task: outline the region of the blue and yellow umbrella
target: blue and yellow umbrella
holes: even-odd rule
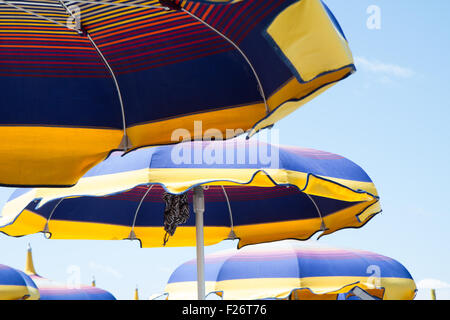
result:
[[[239,247],[249,244],[287,239],[307,239],[320,230],[325,235],[344,228],[361,227],[381,211],[375,187],[366,173],[354,163],[338,155],[310,149],[272,145],[261,142],[241,140],[206,142],[189,142],[176,145],[140,149],[127,153],[114,153],[106,160],[91,170],[72,188],[54,188],[20,189],[13,194],[3,209],[0,231],[12,236],[18,236],[42,232],[55,239],[100,239],[105,240],[138,239],[143,247],[170,246],[197,246],[199,261],[202,261],[204,238],[207,246],[228,239],[239,239]],[[167,243],[167,234],[172,236]],[[194,210],[195,216],[188,214]]]
[[[297,241],[284,241],[276,243],[265,244],[246,247],[240,250],[230,250],[213,254],[207,255],[205,259],[205,270],[206,290],[207,294],[215,293],[227,300],[268,299],[329,300],[363,298],[394,300],[409,300],[415,298],[416,288],[415,283],[407,269],[401,264],[395,260],[385,256],[365,251],[339,249],[322,247],[300,246]],[[168,295],[168,299],[195,299],[196,281],[196,261],[192,260],[181,265],[171,275],[165,290]]]
[[[275,123],[355,71],[353,59],[345,36],[331,12],[321,0],[247,0],[243,1],[147,0],[120,1],[104,0],[51,1],[27,0],[18,1],[0,0],[0,58],[0,86],[2,90],[0,117],[0,185],[15,186],[72,186],[92,167],[107,157],[113,149],[128,150],[144,146],[174,143],[171,133],[178,128],[186,129],[191,139],[198,139],[214,128],[228,138],[229,129],[251,130],[250,135]],[[201,129],[195,129],[195,120],[202,123]]]
[[[28,248],[25,273],[31,278],[38,288],[40,296],[40,300],[116,300],[114,296],[109,292],[94,286],[80,285],[75,284],[71,286],[47,279],[37,274],[33,261],[31,248]]]
[[[0,300],[38,300],[40,296],[39,291],[36,285],[32,279],[22,271],[15,269],[5,265],[0,264]]]
[[[126,154],[114,153],[106,160],[88,172],[75,187],[67,188],[17,189],[3,208],[0,231],[12,236],[21,236],[44,231],[53,239],[97,239],[102,240],[139,239],[143,247],[160,247],[165,234],[163,213],[165,208],[164,193],[180,194],[187,193],[191,211],[195,186],[202,185],[206,204],[204,227],[206,245],[212,245],[230,237],[240,239],[239,246],[291,238],[305,240],[318,231],[328,234],[343,228],[360,227],[381,211],[376,189],[369,177],[358,165],[336,154],[297,147],[277,146],[259,142],[231,140],[226,141],[182,143],[178,145],[138,149]],[[195,246],[195,218],[192,214],[184,224],[179,225],[173,237],[167,242],[168,246]],[[224,158],[215,158],[216,163],[207,164],[207,154],[214,149]],[[254,153],[265,149],[270,153],[269,159],[252,158]],[[198,155],[204,158],[196,165]]]

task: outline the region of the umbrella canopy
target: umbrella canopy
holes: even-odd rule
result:
[[[39,291],[36,285],[30,277],[23,272],[19,270],[0,264],[0,300],[35,300],[39,299]]]
[[[12,186],[72,186],[90,168],[116,149],[127,150],[143,146],[175,143],[172,134],[175,129],[184,128],[189,139],[200,138],[214,127],[227,138],[251,129],[250,135],[269,126],[354,72],[353,58],[344,35],[333,15],[321,0],[245,0],[241,1],[143,0],[114,2],[110,0],[49,1],[29,0],[20,1],[0,0],[0,54],[2,61],[0,68],[0,84],[2,91],[0,118],[0,184]],[[196,128],[194,120],[202,123]]]
[[[394,299],[413,299],[416,291],[416,286],[411,276],[405,267],[395,260],[375,253],[357,250],[348,250],[320,247],[300,246],[297,241],[284,241],[276,243],[265,244],[246,247],[240,250],[229,250],[205,256],[205,269],[206,293],[217,293],[225,299],[256,299],[285,298],[305,300],[314,299],[338,299],[340,294],[351,293],[347,296],[358,297],[360,291],[373,297],[389,300]],[[169,299],[192,299],[195,295],[196,273],[196,261],[192,260],[181,265],[170,276],[166,289]]]
[[[36,284],[40,294],[40,300],[116,300],[112,294],[102,289],[92,286],[80,285],[76,287],[73,287],[44,278],[37,274],[34,267],[31,248],[29,248],[27,254],[27,258],[25,271]]]
[[[144,148],[125,154],[114,153],[105,161],[94,168],[72,188],[57,188],[19,189],[13,194],[3,210],[0,231],[15,237],[43,231],[53,239],[139,239],[143,247],[161,246],[166,232],[164,214],[165,206],[164,193],[187,193],[191,211],[195,186],[202,185],[206,204],[204,227],[206,245],[214,244],[228,238],[240,238],[239,247],[249,244],[293,238],[298,239],[308,239],[316,232],[322,230],[325,235],[343,228],[362,226],[381,210],[376,190],[368,175],[356,164],[338,155],[320,151],[295,147],[277,146],[259,142],[229,140],[225,141],[184,143],[174,146]],[[233,153],[235,159],[228,163],[188,163],[180,163],[174,154],[181,150],[194,156],[198,153],[205,154],[212,149],[225,156]],[[185,223],[179,225],[173,237],[167,242],[167,246],[192,246],[196,244],[194,215],[190,215]],[[254,153],[264,149],[270,150],[272,162],[263,162],[262,158],[252,159]]]

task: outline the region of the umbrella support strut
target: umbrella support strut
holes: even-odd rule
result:
[[[248,57],[236,43],[224,34],[202,19],[184,8],[180,8],[180,10],[195,19],[220,36],[229,43],[239,52],[246,62],[251,69],[256,80],[258,90],[263,100],[267,116],[270,113],[270,109],[268,105],[264,90],[260,79],[253,65]],[[174,0],[165,0],[163,4],[166,5]]]
[[[203,214],[205,210],[204,196],[203,189],[200,185],[194,188],[193,206],[196,219],[196,244],[197,266],[197,282],[198,300],[205,300],[205,288],[204,267],[205,263],[204,258],[204,238],[203,229],[204,225]]]
[[[118,148],[124,151],[127,151],[132,148],[132,144],[127,134],[126,128],[127,129],[125,113],[123,100],[122,95],[118,81],[114,72],[108,61],[91,36],[86,30],[82,30],[84,34],[90,42],[103,62],[105,66],[109,72],[113,81],[117,94],[121,111],[123,132],[123,136]],[[65,3],[64,0],[58,0],[61,5],[74,20],[75,21],[79,20],[80,28],[82,29],[80,18],[81,17],[77,17]]]

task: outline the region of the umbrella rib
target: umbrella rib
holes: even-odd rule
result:
[[[44,227],[44,228],[43,232],[45,233],[49,233],[49,224],[50,220],[52,217],[55,211],[60,204],[64,199],[65,198],[61,198],[56,204],[54,208],[52,210],[48,218]]]
[[[71,27],[67,25],[45,16],[22,7],[12,3],[9,1],[0,0],[0,4],[3,4],[14,8],[20,11],[22,11],[48,21],[58,25],[69,29],[70,30],[78,32],[79,34],[83,33],[81,31],[75,28],[71,28]]]
[[[326,228],[324,220],[320,210],[318,206],[314,200],[309,194],[305,193],[312,202],[314,205],[318,213],[321,220],[321,228],[319,228],[323,231],[325,231]]]
[[[86,34],[87,37],[93,46],[107,68],[113,80],[118,96],[119,102],[121,109],[122,122],[123,130],[123,137],[119,147],[125,151],[131,148],[131,145],[128,138],[126,130],[126,120],[124,106],[123,102],[122,95],[118,81],[114,72],[112,68],[106,58],[98,47],[95,42],[87,31],[88,30],[83,30]],[[58,0],[62,6],[76,22],[77,18],[70,9],[65,5],[64,0]],[[80,22],[80,29],[81,27],[81,20]]]
[[[227,202],[230,218],[230,222],[231,230],[229,234],[228,239],[236,239],[236,235],[234,231],[234,225],[232,212],[231,205],[229,199],[229,198],[225,189],[224,186],[221,186],[222,189]]]
[[[267,115],[268,114],[270,113],[263,87],[259,77],[253,65],[247,56],[240,48],[237,44],[224,34],[209,24],[205,21],[183,8],[179,9],[196,20],[200,22],[210,29],[216,33],[232,45],[242,56],[250,67],[256,79],[258,85],[258,89],[262,98],[263,98],[264,103]]]
[[[135,212],[133,221],[129,238],[131,239],[135,239],[136,237],[134,231],[136,221],[138,213],[143,202],[150,190],[152,189],[153,185],[150,185],[144,195],[141,199],[139,203]]]
[[[121,91],[115,74],[113,70],[105,57],[92,38],[89,33],[85,32],[88,38],[96,50],[99,56],[100,56],[110,73],[112,78],[115,85],[118,96],[119,101],[121,108],[122,121],[123,129],[123,139],[120,146],[125,151],[126,151],[131,148],[131,146],[129,142],[126,130],[126,122],[124,106]]]

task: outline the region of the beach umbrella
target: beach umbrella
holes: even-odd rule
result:
[[[39,291],[36,285],[32,279],[22,271],[13,268],[2,264],[0,264],[0,300],[35,300],[39,299]]]
[[[117,1],[107,0],[52,1],[26,0],[20,1],[0,0],[0,85],[2,89],[0,120],[0,186],[72,186],[89,169],[115,149],[128,150],[143,146],[175,143],[172,133],[182,127],[190,140],[207,135],[210,129],[217,129],[226,139],[251,129],[250,135],[273,124],[350,74],[355,70],[352,56],[343,32],[329,9],[319,0],[250,0],[236,1],[154,0]]]
[[[203,246],[217,243],[225,239],[239,239],[239,247],[250,244],[286,239],[307,239],[317,232],[322,230],[322,235],[334,232],[340,229],[361,227],[376,214],[381,211],[376,189],[368,175],[357,165],[349,160],[335,154],[311,149],[273,145],[259,141],[229,140],[227,141],[189,142],[176,145],[139,149],[125,154],[114,153],[106,160],[91,170],[73,188],[52,188],[18,189],[3,208],[0,231],[12,236],[19,236],[41,232],[54,239],[138,239],[143,247],[170,246],[197,246],[199,261],[202,262]]]
[[[25,272],[33,281],[36,285],[39,291],[40,296],[40,300],[116,300],[114,296],[110,293],[93,285],[89,286],[75,283],[71,284],[65,284],[50,280],[39,275],[37,273],[34,266],[31,247],[28,248]]]
[[[268,299],[321,300],[366,299],[409,300],[414,298],[416,291],[415,282],[406,268],[394,259],[378,254],[366,251],[300,245],[298,241],[283,241],[267,244],[262,244],[246,247],[240,250],[228,250],[211,254],[205,257],[206,294],[215,293],[227,300]],[[171,275],[165,289],[168,299],[191,299],[195,297],[196,277],[195,267],[197,261],[191,260],[179,266]]]

